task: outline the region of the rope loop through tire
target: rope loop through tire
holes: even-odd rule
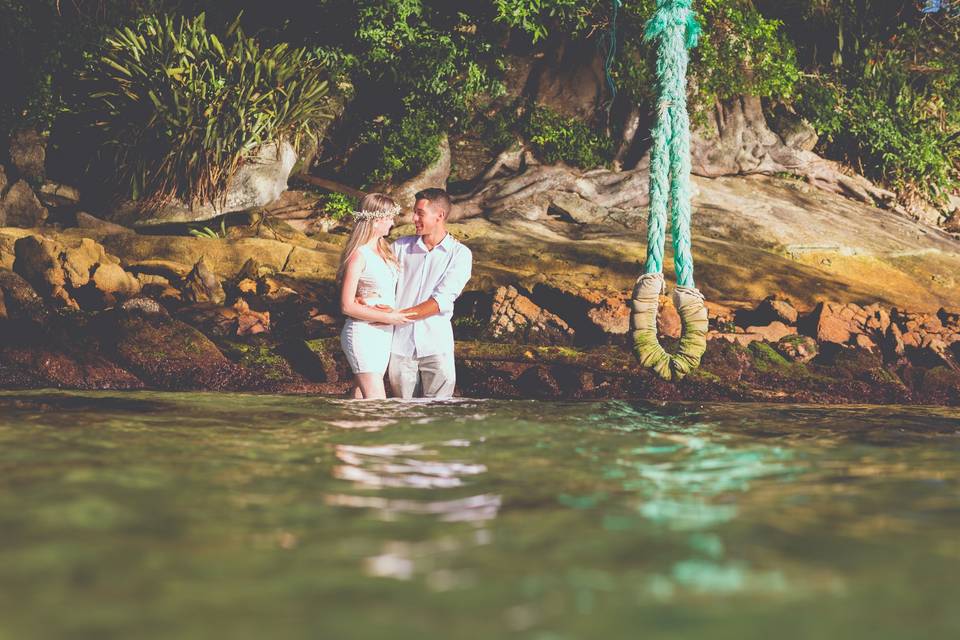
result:
[[[682,321],[682,333],[677,354],[670,354],[660,345],[657,334],[657,319],[660,293],[664,288],[663,273],[649,273],[640,276],[635,285],[631,302],[631,335],[634,353],[642,367],[651,369],[662,379],[668,381],[680,380],[699,365],[707,345],[708,316],[703,296],[695,287],[677,287],[673,294],[673,301]]]

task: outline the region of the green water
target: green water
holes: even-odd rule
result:
[[[528,638],[542,640],[573,638],[956,638],[960,630],[960,411],[942,409],[786,407],[782,406],[466,401],[443,403],[352,403],[315,398],[225,394],[0,392],[0,638]]]

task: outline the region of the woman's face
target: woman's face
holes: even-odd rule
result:
[[[394,223],[394,217],[386,217],[384,218],[380,218],[375,221],[374,228],[378,236],[386,236],[390,231]]]

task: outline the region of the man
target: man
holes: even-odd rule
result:
[[[390,360],[387,374],[394,396],[405,398],[419,397],[446,398],[453,396],[455,381],[454,344],[451,320],[455,301],[471,276],[472,252],[447,232],[445,224],[452,207],[449,195],[444,189],[430,188],[416,193],[413,220],[417,235],[401,237],[391,246],[402,267],[397,293],[397,308],[414,314],[412,323],[395,326]]]

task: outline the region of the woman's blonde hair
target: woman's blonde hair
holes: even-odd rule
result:
[[[346,266],[347,261],[357,248],[367,243],[374,234],[374,225],[380,218],[356,219],[352,230],[341,255],[336,280],[341,283]],[[362,199],[359,209],[365,212],[384,212],[398,207],[395,201],[387,195],[380,193],[370,193]],[[381,237],[378,243],[379,251],[387,263],[392,265],[399,270],[400,266],[398,261],[385,238]]]

